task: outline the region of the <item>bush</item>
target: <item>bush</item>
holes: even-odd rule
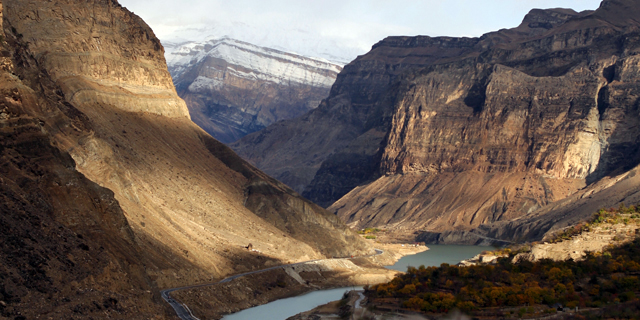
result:
[[[619,297],[620,301],[625,302],[629,301],[637,299],[636,298],[635,293],[631,291],[627,291],[619,295]]]

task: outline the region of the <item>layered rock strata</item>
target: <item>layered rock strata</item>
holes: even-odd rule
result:
[[[229,143],[278,121],[297,117],[317,107],[320,101],[328,95],[331,86],[342,67],[324,60],[317,59],[257,46],[244,42],[227,38],[209,40],[204,42],[191,42],[179,45],[173,44],[167,48],[167,62],[179,95],[187,102],[193,121],[215,138],[224,143]]]
[[[0,178],[2,217],[0,284],[1,317],[21,318],[48,315],[54,318],[104,317],[105,312],[113,318],[155,318],[170,312],[159,298],[158,289],[211,281],[230,274],[276,265],[284,262],[374,253],[370,247],[333,215],[306,200],[250,165],[190,121],[185,103],[177,95],[164,61],[163,47],[143,21],[113,0],[4,1],[4,48],[2,55],[0,126],[3,137],[0,148]],[[250,242],[256,251],[244,249]]]
[[[499,221],[512,221],[528,214],[536,214],[545,208],[608,176],[624,173],[640,163],[637,98],[640,78],[637,73],[640,26],[633,16],[640,11],[640,1],[604,1],[598,10],[578,13],[567,9],[532,10],[518,27],[487,34],[479,38],[390,37],[376,44],[371,51],[345,67],[327,99],[315,110],[298,119],[275,125],[241,140],[232,147],[267,172],[300,190],[309,198],[329,208],[355,228],[382,226],[404,233],[422,230],[433,232],[467,230]]]

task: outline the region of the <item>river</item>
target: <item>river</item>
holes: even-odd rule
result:
[[[434,266],[439,266],[443,263],[456,264],[463,260],[468,259],[484,251],[491,250],[495,250],[495,247],[483,246],[444,245],[428,245],[429,250],[413,255],[403,257],[392,266],[388,266],[387,268],[401,271],[406,271],[408,266],[418,267],[423,264],[425,267]]]
[[[264,319],[283,320],[288,318],[301,312],[307,311],[329,302],[341,299],[345,291],[360,289],[363,287],[349,287],[345,288],[315,291],[300,296],[277,300],[267,304],[248,309],[229,315],[223,317],[222,320],[245,320]],[[408,266],[420,267],[420,265],[431,266],[439,266],[443,263],[456,264],[462,260],[470,258],[485,250],[493,250],[493,247],[473,246],[443,245],[428,245],[429,250],[413,255],[403,257],[397,263],[392,266],[386,267],[395,270],[406,271]]]

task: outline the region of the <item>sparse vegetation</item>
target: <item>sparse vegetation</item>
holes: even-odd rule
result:
[[[618,208],[600,209],[589,222],[581,223],[575,226],[567,228],[556,234],[553,238],[549,240],[550,244],[572,239],[576,236],[589,231],[593,230],[593,228],[607,224],[619,224],[619,223],[627,225],[632,224],[640,224],[640,205],[626,207],[623,203]]]
[[[376,228],[366,228],[364,229],[360,230],[359,229],[358,234],[363,234],[365,235],[370,234],[374,233],[373,234],[383,231],[383,230]]]
[[[623,310],[637,310],[640,305],[640,238],[634,241],[619,247],[609,246],[604,252],[588,253],[584,261],[562,261],[542,260],[538,262],[523,261],[512,263],[513,256],[519,252],[528,249],[523,246],[518,249],[502,249],[492,253],[498,256],[510,256],[498,259],[496,265],[480,265],[463,267],[443,264],[439,267],[409,267],[406,274],[397,277],[389,283],[372,286],[365,293],[377,304],[391,304],[397,307],[427,313],[445,313],[456,307],[468,313],[481,314],[490,310],[498,317],[538,317],[555,313],[554,305],[558,304],[567,308],[598,308],[606,314],[616,315]],[[638,223],[638,206],[622,207],[598,211],[591,222],[565,230],[559,237],[566,238],[598,225],[622,223],[627,219],[628,223]],[[612,308],[623,303],[626,308]]]

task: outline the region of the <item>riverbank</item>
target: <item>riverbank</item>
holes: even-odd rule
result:
[[[350,293],[350,296],[340,301],[335,301],[301,313],[289,318],[288,320],[330,320],[337,319],[349,312],[353,315],[355,319],[370,319],[383,317],[385,319],[428,319],[417,313],[407,310],[402,310],[402,312],[395,312],[398,308],[393,305],[387,308],[384,306],[379,306],[378,310],[367,310],[368,300],[358,293]],[[465,259],[468,259],[484,251],[493,249],[492,247],[449,245],[430,245],[428,251],[405,256],[393,265],[388,268],[400,271],[406,271],[408,266],[418,267],[421,265],[428,266],[439,266],[443,263],[454,265]],[[412,246],[392,245],[397,250],[407,249],[412,250]],[[357,296],[363,299],[355,298]]]
[[[285,319],[288,320],[329,320],[352,319],[378,319],[383,315],[370,312],[366,307],[366,302],[367,298],[363,295],[361,291],[349,291],[341,300],[333,301],[310,310]],[[429,319],[417,313],[400,313],[388,312],[384,314],[384,320],[427,320]],[[466,319],[464,318],[452,318],[455,319]]]
[[[171,292],[172,297],[187,305],[196,316],[201,319],[220,319],[223,315],[232,313],[280,299],[296,296],[316,290],[353,286],[371,285],[390,281],[398,272],[393,270],[385,269],[383,265],[391,265],[404,255],[414,254],[429,249],[423,246],[416,247],[397,245],[379,244],[375,245],[383,250],[382,254],[366,258],[344,259],[330,259],[311,262],[271,270],[238,278],[228,282],[215,284],[210,286]]]

